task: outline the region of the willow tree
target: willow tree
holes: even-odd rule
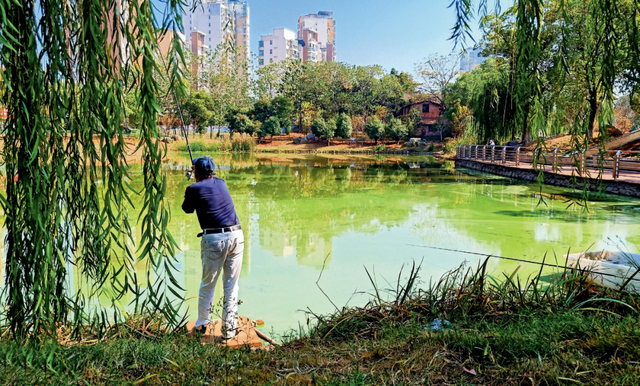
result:
[[[573,134],[587,137],[592,137],[597,122],[603,138],[607,127],[611,122],[615,85],[623,85],[629,90],[637,92],[640,79],[640,0],[588,0],[584,1],[562,0],[515,0],[512,11],[515,16],[514,28],[511,34],[513,38],[514,91],[518,112],[518,122],[525,134],[530,134],[533,130],[542,129],[544,124],[540,118],[542,102],[541,71],[548,70],[540,65],[545,53],[543,28],[553,29],[556,38],[550,46],[556,61],[556,79],[563,84],[572,79],[581,82],[584,91],[577,102],[581,105],[586,119]],[[486,22],[491,20],[487,0],[481,0],[476,11],[469,0],[456,0],[452,3],[459,15],[451,37],[460,43],[471,37],[469,24],[474,15],[480,16],[480,25],[486,28]],[[545,20],[545,12],[552,12],[555,16],[551,22]],[[499,10],[499,0],[495,5]]]
[[[1,101],[9,110],[2,155],[7,177],[6,193],[1,196],[5,217],[7,256],[4,295],[6,318],[14,337],[56,336],[58,326],[70,323],[78,335],[90,324],[100,333],[110,323],[122,321],[126,312],[162,312],[167,324],[175,326],[182,323],[178,310],[181,303],[181,289],[174,277],[176,245],[167,229],[170,218],[169,207],[165,199],[166,179],[161,170],[163,148],[157,123],[159,109],[157,101],[157,25],[165,25],[161,32],[181,26],[181,0],[171,0],[166,3],[165,21],[156,20],[150,1],[130,0],[0,0],[0,57],[6,89]],[[138,87],[136,96],[140,112],[140,137],[138,146],[142,154],[143,191],[135,193],[128,183],[127,147],[123,133],[125,84]],[[169,57],[169,81],[179,94],[183,91],[180,66],[182,56],[180,42],[174,39]],[[133,194],[141,194],[140,216],[132,222],[127,215]],[[141,288],[134,266],[146,263],[146,289]],[[141,239],[134,240],[134,224],[141,228]]]

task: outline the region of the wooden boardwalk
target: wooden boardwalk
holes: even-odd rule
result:
[[[221,328],[222,328],[222,320],[220,319],[213,320],[207,327],[206,331],[202,336],[201,340],[203,344],[216,344],[225,345],[231,348],[239,348],[244,346],[248,346],[254,348],[260,348],[262,345],[262,341],[256,329],[256,325],[264,324],[264,322],[258,323],[262,321],[251,321],[246,317],[238,317],[238,331],[235,337],[229,340],[223,340]],[[186,324],[189,336],[195,336],[195,321],[191,321]]]

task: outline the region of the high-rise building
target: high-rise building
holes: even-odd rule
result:
[[[273,62],[277,62],[289,58],[296,59],[300,58],[298,39],[295,32],[286,28],[278,28],[273,30],[273,33],[268,35],[262,35],[259,44],[258,62],[261,67]]]
[[[316,38],[318,49],[317,61],[336,61],[336,52],[335,45],[336,33],[335,22],[333,18],[333,12],[327,11],[321,11],[316,14],[312,14],[300,16],[298,23],[298,35],[301,40],[308,44],[306,40],[304,40],[305,30],[310,30],[316,32]],[[313,34],[307,34],[308,36]]]
[[[186,12],[183,18],[183,25],[186,36],[191,36],[194,31],[202,34],[204,39],[202,46],[212,50],[216,48],[220,43],[230,43],[236,47],[240,47],[243,55],[246,60],[250,55],[249,49],[250,33],[250,20],[249,7],[247,3],[237,0],[202,0],[201,6],[199,4],[193,12]],[[196,56],[199,54],[194,52]]]
[[[460,73],[470,72],[474,70],[478,66],[482,64],[487,58],[481,56],[482,49],[480,48],[473,49],[473,47],[469,47],[464,54],[460,58]]]
[[[303,62],[318,62],[322,60],[322,54],[319,48],[318,35],[316,30],[308,28],[304,28],[299,36],[301,42],[300,44],[302,47],[302,58]]]

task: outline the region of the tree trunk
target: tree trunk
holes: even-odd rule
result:
[[[589,139],[593,138],[595,127],[595,122],[598,110],[597,90],[594,88],[589,90],[589,96],[588,98],[590,110],[589,115],[588,128],[587,135]]]

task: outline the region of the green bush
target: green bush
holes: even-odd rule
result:
[[[365,125],[365,132],[369,137],[377,142],[378,140],[383,138],[385,133],[385,129],[383,123],[375,116],[371,116],[367,121]]]
[[[350,117],[345,113],[343,113],[338,116],[336,123],[336,131],[335,133],[336,137],[347,139],[351,137],[352,131],[352,123]]]

